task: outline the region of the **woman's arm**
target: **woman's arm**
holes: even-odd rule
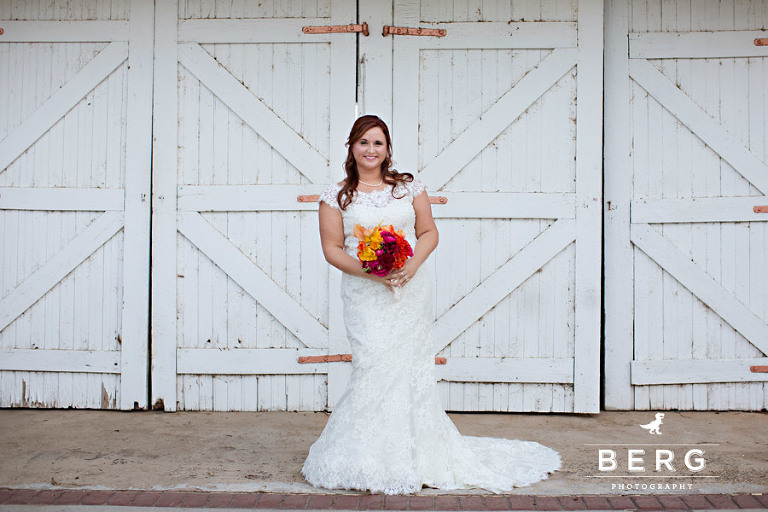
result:
[[[416,218],[415,225],[415,232],[417,240],[413,256],[407,260],[402,268],[393,272],[389,276],[394,286],[402,286],[413,277],[420,267],[437,246],[439,241],[439,234],[433,217],[430,203],[426,191],[423,191],[412,200]]]
[[[319,202],[319,225],[322,249],[326,261],[343,272],[356,276],[365,278],[382,283],[391,289],[392,285],[387,277],[380,277],[363,271],[362,263],[357,259],[344,251],[344,236],[342,215],[340,211],[323,202]]]

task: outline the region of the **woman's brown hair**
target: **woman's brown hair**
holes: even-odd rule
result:
[[[346,174],[346,179],[341,189],[337,195],[337,200],[342,211],[351,203],[359,181],[359,175],[356,162],[351,148],[370,128],[379,127],[384,134],[387,145],[387,153],[381,165],[382,180],[391,186],[392,197],[398,198],[394,195],[394,188],[399,183],[412,182],[414,178],[411,173],[401,173],[391,168],[392,164],[392,144],[390,134],[386,123],[375,115],[365,115],[357,119],[351,129],[347,140],[348,154],[344,166]]]

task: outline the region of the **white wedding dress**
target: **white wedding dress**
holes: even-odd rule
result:
[[[547,478],[547,474],[560,468],[561,462],[558,452],[534,442],[461,435],[442,408],[436,383],[431,325],[434,318],[431,275],[423,269],[395,295],[382,284],[343,273],[341,288],[344,318],[353,356],[351,378],[319,438],[311,447],[302,472],[308,482],[321,488],[367,490],[374,493],[398,494],[413,493],[425,486],[443,489],[481,488],[494,492],[506,491]],[[352,203],[343,212],[345,251],[356,257],[357,240],[352,233],[355,223],[370,228],[382,223],[403,230],[411,246],[415,247],[413,198],[424,190],[423,183],[415,181],[395,187],[396,200],[389,190],[356,194]],[[339,210],[336,198],[340,185],[332,185],[322,193],[320,200]]]

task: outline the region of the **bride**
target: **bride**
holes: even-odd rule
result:
[[[443,489],[482,488],[496,493],[542,480],[561,466],[559,454],[535,442],[461,435],[443,409],[437,392],[431,325],[434,318],[430,274],[419,269],[438,244],[438,233],[424,185],[411,174],[391,170],[392,143],[386,123],[374,115],[357,118],[347,139],[346,180],[326,188],[320,196],[319,223],[323,254],[329,263],[343,272],[341,286],[344,319],[353,357],[350,381],[319,439],[312,446],[301,472],[312,485],[329,489],[351,489],[390,494],[414,493],[425,486]],[[384,276],[365,273],[356,255],[358,241],[353,232],[356,223],[366,228],[390,224],[404,233],[414,252],[401,269]]]

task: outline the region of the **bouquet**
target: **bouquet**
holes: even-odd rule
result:
[[[401,230],[395,230],[392,225],[384,226],[380,224],[372,229],[367,229],[357,223],[354,228],[354,236],[359,240],[357,256],[362,263],[364,272],[380,276],[386,276],[393,270],[401,268],[409,257],[413,256],[412,248],[404,236]]]

